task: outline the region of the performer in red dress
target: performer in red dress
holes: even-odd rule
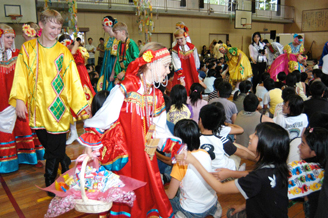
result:
[[[85,95],[86,98],[90,107],[91,107],[92,100],[94,95],[95,95],[95,92],[92,86],[85,64],[89,56],[89,55],[86,49],[82,47],[80,47],[79,42],[75,41],[75,43],[68,34],[64,34],[59,38],[59,42],[66,46],[71,52],[74,58],[80,78],[81,82]],[[76,122],[73,122],[75,123],[70,125],[70,135],[66,143],[68,146],[68,144],[72,144],[78,137],[76,126]],[[72,110],[71,112],[73,116],[74,120],[75,121],[81,119],[85,119],[89,117],[85,114],[85,113],[78,117]]]
[[[122,203],[114,203],[109,213],[111,217],[173,217],[173,211],[168,198],[165,194],[157,162],[156,153],[156,148],[164,152],[171,153],[172,158],[186,147],[180,143],[180,139],[173,136],[170,132],[166,124],[166,117],[165,102],[162,93],[154,86],[155,82],[162,82],[169,73],[169,66],[171,62],[171,57],[168,50],[162,45],[156,42],[152,42],[145,45],[138,58],[129,64],[124,80],[113,88],[103,105],[92,118],[85,121],[86,133],[79,137],[78,141],[83,145],[88,147],[86,152],[90,153],[92,149],[99,149],[100,154],[99,158],[102,165],[109,170],[116,171],[115,173],[133,178],[147,183],[144,187],[134,190],[137,198],[132,208]]]
[[[199,77],[198,70],[200,66],[200,63],[196,47],[192,44],[186,41],[186,34],[183,29],[178,29],[174,34],[177,41],[177,44],[173,47],[172,52],[172,62],[174,67],[175,73],[173,81],[173,85],[181,84],[186,87],[187,92],[188,97],[189,93],[190,86],[194,83],[200,83],[205,89],[206,86]]]
[[[25,119],[17,118],[16,120],[15,108],[9,105],[8,101],[13,82],[16,60],[19,53],[19,49],[15,49],[15,45],[14,40],[16,35],[13,29],[9,26],[4,24],[0,24],[0,85],[1,89],[0,96],[0,147],[1,145],[0,154],[0,173],[8,173],[16,171],[19,169],[19,164],[27,164],[36,165],[38,159],[43,159],[44,151],[42,145],[34,143],[34,136],[29,126],[29,122],[27,118]]]

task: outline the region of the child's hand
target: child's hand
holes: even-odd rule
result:
[[[233,216],[234,215],[237,213],[242,211],[246,209],[246,204],[241,204],[243,205],[233,205],[232,207],[234,210],[231,215]]]
[[[87,154],[91,160],[92,158],[93,160],[92,148],[88,147],[87,146],[85,150],[85,154]]]
[[[194,162],[198,160],[188,151],[187,153],[186,151],[181,154],[179,155],[176,155],[177,162],[181,165],[184,165],[196,163]]]
[[[210,173],[216,178],[219,180],[221,180],[221,181],[226,179],[230,177],[231,173],[230,175],[231,170],[224,168],[220,168],[215,170],[217,171],[215,172]]]

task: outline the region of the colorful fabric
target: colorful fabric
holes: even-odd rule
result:
[[[14,129],[12,133],[8,133],[0,132],[0,173],[8,173],[16,171],[19,169],[19,164],[30,164],[34,165],[37,164],[37,160],[43,160],[44,150],[35,133],[30,129],[28,119],[23,119],[17,118]],[[17,56],[20,50],[16,50],[12,55],[12,58],[7,61],[0,61],[0,86],[2,87],[0,95],[0,111],[2,111],[9,107],[8,101],[13,82],[14,76],[14,72],[16,64]]]
[[[296,46],[294,46],[292,42],[284,46],[284,53],[291,54],[302,54],[305,50],[302,42],[301,44],[300,44]]]
[[[45,47],[40,44],[37,39],[33,39],[24,43],[18,57],[13,85],[10,95],[9,102],[12,106],[16,107],[16,99],[22,100],[26,103],[29,114],[29,124],[32,129],[45,129],[50,133],[56,134],[67,132],[72,121],[72,117],[70,111],[71,108],[75,114],[80,115],[88,105],[81,84],[78,72],[72,55],[68,49],[57,41],[52,47]]]
[[[120,72],[125,72],[128,67],[129,64],[137,58],[138,58],[139,54],[139,49],[137,45],[132,39],[128,38],[124,44],[122,41],[119,42],[117,56],[117,62],[116,60],[114,69],[115,73],[114,77],[115,79]]]
[[[226,60],[227,60],[227,64],[229,68],[229,75],[230,73],[229,81],[231,84],[243,81],[253,76],[251,65],[248,58],[242,51],[238,49],[233,47],[229,47],[225,56]],[[241,53],[241,57],[240,62],[238,62],[238,58]]]
[[[289,200],[302,197],[307,196],[312,193],[321,190],[322,185],[324,177],[325,170],[320,167],[318,163],[308,163],[303,160],[299,161],[295,161],[288,164],[290,173],[290,176],[288,180],[288,196]]]
[[[105,45],[104,57],[100,74],[100,77],[97,86],[97,92],[101,91],[102,90],[106,90],[110,91],[113,87],[113,81],[110,81],[110,77],[112,72],[115,60],[117,56],[117,53],[119,41],[117,40],[113,37],[109,37]]]
[[[190,93],[190,88],[193,83],[199,83],[199,76],[197,70],[199,67],[199,59],[198,55],[197,50],[193,44],[186,42],[186,45],[184,45],[184,50],[183,52],[181,48],[182,47],[177,44],[173,47],[172,52],[172,61],[174,68],[175,72],[173,80],[173,86],[179,84],[181,84],[185,86],[187,93],[188,97]],[[184,79],[184,83],[182,82]]]
[[[147,182],[147,185],[134,191],[137,197],[132,208],[124,204],[118,203],[113,203],[110,214],[111,217],[160,217],[173,217],[172,210],[169,200],[164,191],[159,171],[156,156],[151,160],[145,150],[145,143],[146,137],[149,127],[146,122],[146,110],[154,111],[155,134],[159,137],[161,135],[160,130],[164,130],[166,126],[166,119],[165,104],[163,96],[160,90],[152,88],[151,93],[146,94],[142,88],[143,84],[139,77],[129,74],[121,83],[119,87],[117,86],[113,89],[101,109],[90,119],[85,122],[85,126],[89,127],[92,125],[102,129],[108,125],[107,122],[111,123],[109,129],[101,136],[101,130],[97,129],[92,133],[88,132],[89,136],[82,135],[79,139],[83,138],[84,142],[80,144],[85,145],[89,143],[88,147],[94,147],[98,148],[102,146],[100,150],[100,158],[105,167],[110,167],[116,170],[117,175],[124,175],[142,181]],[[162,137],[164,145],[158,148],[165,152],[171,153],[173,158],[183,147],[172,135],[172,141],[163,135]],[[153,108],[153,101],[155,100],[155,108]],[[98,122],[99,118],[104,122]],[[101,142],[97,142],[100,136]],[[103,118],[104,113],[108,115]],[[89,137],[91,143],[87,142]],[[145,104],[147,98],[148,105]],[[117,116],[115,111],[119,111]],[[94,137],[89,135],[94,133]],[[155,99],[152,95],[155,94]]]

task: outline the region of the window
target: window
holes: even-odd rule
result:
[[[258,0],[257,2],[256,0],[257,5],[256,9],[260,10],[273,11],[277,11],[277,1],[279,0]]]
[[[204,3],[218,5],[225,5],[230,1],[228,0],[204,0]]]

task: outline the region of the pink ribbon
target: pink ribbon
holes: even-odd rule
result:
[[[92,159],[94,162],[96,170],[97,169],[99,168],[98,157],[99,155],[100,157],[100,155],[99,151],[94,151],[91,153]],[[84,159],[90,155],[87,154],[83,154],[81,155],[76,159],[76,163],[81,162],[83,162]]]

